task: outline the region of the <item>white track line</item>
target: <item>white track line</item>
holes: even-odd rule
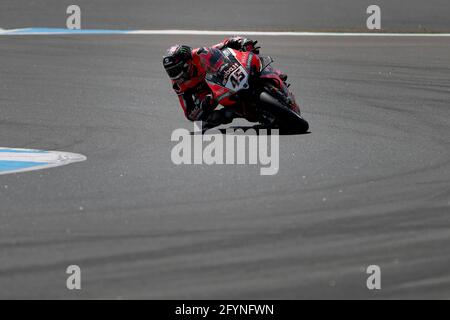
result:
[[[266,32],[262,31],[212,31],[190,30],[137,30],[135,31],[130,31],[129,34],[158,35],[237,35],[260,36],[333,36],[331,37],[349,36],[368,37],[366,36],[385,37],[424,37],[450,37],[450,33],[352,33],[344,32],[346,33],[336,32],[280,32],[270,31]]]
[[[25,29],[20,29],[8,30],[0,29],[0,35],[26,35],[97,35],[110,34],[125,35],[129,34],[134,35],[173,35],[177,36],[184,35],[210,35],[225,35],[270,36],[310,37],[395,37],[450,37],[450,33],[365,33],[337,32],[294,32],[258,31],[242,31],[222,30],[218,31],[208,30],[204,31],[200,30],[129,30],[131,31],[119,30],[67,30],[67,32],[63,29],[45,29],[45,31],[39,31],[38,29],[30,28]]]

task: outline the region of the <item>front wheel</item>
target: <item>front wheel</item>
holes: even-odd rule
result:
[[[265,113],[273,116],[275,123],[281,130],[291,132],[302,133],[306,133],[309,129],[309,123],[305,120],[298,114],[282,103],[277,99],[268,93],[264,91],[259,95],[259,99],[258,108]]]

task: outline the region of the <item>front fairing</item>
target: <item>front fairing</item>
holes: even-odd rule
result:
[[[264,65],[264,58],[262,58],[263,62],[263,70],[261,73],[260,78],[265,79],[275,85],[275,86],[284,96],[288,98],[287,101],[291,109],[299,114],[300,114],[300,108],[293,93],[289,89],[288,85],[282,80],[280,76],[282,72],[279,70],[274,68],[270,65]]]
[[[236,51],[227,48],[222,50],[215,48],[209,48],[201,51],[199,55],[201,60],[202,65],[206,72],[206,76],[205,78],[213,93],[216,100],[223,105],[229,105],[235,103],[233,96],[238,92],[249,88],[248,82],[249,80],[251,64],[253,60],[253,54]]]

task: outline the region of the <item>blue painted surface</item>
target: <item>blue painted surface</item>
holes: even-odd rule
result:
[[[49,163],[41,162],[36,162],[18,161],[0,160],[0,172],[11,171],[26,169],[39,166],[47,165]]]
[[[23,154],[27,153],[38,154],[43,154],[48,153],[48,151],[34,150],[29,150],[11,149],[0,149],[0,153],[14,153]]]
[[[67,165],[73,163],[85,161],[86,157],[82,155],[67,152],[53,151],[36,150],[13,148],[6,148],[0,147],[0,175],[29,171],[38,170]]]

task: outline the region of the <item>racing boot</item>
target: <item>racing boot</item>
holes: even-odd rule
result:
[[[227,108],[223,108],[223,109],[213,111],[208,117],[205,122],[204,127],[207,128],[213,128],[222,125],[231,123],[237,116],[236,115],[234,111]]]

